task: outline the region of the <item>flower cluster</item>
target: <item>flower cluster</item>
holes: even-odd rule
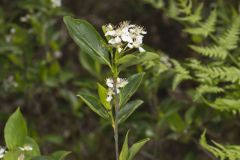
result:
[[[110,44],[114,47],[117,48],[118,52],[120,53],[126,49],[139,48],[137,49],[141,52],[142,52],[146,51],[141,47],[143,42],[143,38],[146,33],[147,33],[143,27],[132,24],[131,24],[127,21],[123,21],[125,22],[120,23],[120,25],[115,27],[111,24],[109,24],[105,26],[106,30],[105,35],[107,38],[110,38],[108,42]]]
[[[2,147],[0,147],[0,158],[1,160],[4,156],[6,152],[6,149]]]
[[[57,7],[61,7],[62,3],[61,4],[61,0],[51,0],[52,6],[52,7],[56,8]]]
[[[108,91],[106,100],[109,102],[112,100],[114,93],[114,80],[111,78],[107,78],[106,80],[106,84],[108,87]],[[117,85],[116,83],[117,94],[121,93],[120,92],[120,88],[121,88],[125,87],[128,83],[128,81],[126,79],[122,78],[117,78]]]

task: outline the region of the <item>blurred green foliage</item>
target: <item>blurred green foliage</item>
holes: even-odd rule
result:
[[[151,140],[137,158],[147,160],[162,159],[166,160],[170,159],[193,160],[214,158],[211,154],[215,151],[223,150],[229,153],[228,148],[232,149],[230,145],[223,146],[219,144],[238,144],[239,126],[238,118],[239,104],[239,1],[235,0],[226,1],[222,0],[207,1],[201,0],[156,0],[128,1],[120,0],[116,1],[117,8],[107,1],[63,1],[63,7],[53,7],[51,0],[17,0],[11,1],[3,0],[0,4],[0,93],[1,107],[0,112],[1,128],[9,115],[17,106],[21,106],[29,123],[29,134],[39,142],[44,153],[60,148],[74,151],[69,159],[113,159],[114,155],[111,143],[113,139],[109,133],[110,128],[105,121],[98,121],[76,96],[80,92],[87,92],[92,91],[97,93],[97,86],[94,82],[104,82],[104,78],[108,76],[105,67],[95,61],[84,52],[78,50],[76,46],[68,36],[62,20],[63,15],[70,15],[74,14],[79,17],[89,19],[100,29],[103,24],[127,19],[141,23],[147,30],[149,36],[146,40],[148,49],[160,54],[160,58],[145,63],[136,67],[130,67],[123,73],[127,76],[136,71],[145,71],[146,74],[140,89],[135,96],[143,99],[145,103],[136,112],[124,125],[133,130],[138,139],[149,136]],[[199,145],[199,137],[207,127],[206,135],[220,143],[214,143],[209,147],[203,137]],[[224,158],[229,158],[219,154]],[[216,148],[208,150],[212,147]]]

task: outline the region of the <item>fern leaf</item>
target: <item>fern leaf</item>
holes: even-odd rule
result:
[[[240,112],[240,100],[229,99],[225,98],[219,98],[214,101],[216,102],[210,103],[209,104],[210,106],[216,109],[222,111],[226,111],[234,113],[232,114],[237,114],[235,113]]]
[[[184,14],[189,15],[191,14],[192,4],[192,0],[178,0],[179,11]]]
[[[190,45],[190,48],[197,52],[198,53],[205,56],[213,58],[218,58],[224,60],[226,57],[228,53],[227,50],[226,50],[223,48],[215,45],[213,46],[206,47],[200,46]]]
[[[194,98],[196,100],[201,96],[205,94],[213,93],[214,94],[220,93],[224,92],[224,89],[221,88],[216,86],[202,85],[200,85],[196,90],[196,94]]]
[[[184,80],[187,80],[192,78],[189,73],[189,71],[184,68],[184,67],[180,65],[180,63],[174,60],[172,60],[173,63],[175,67],[176,76],[174,78],[173,85],[172,87],[174,91],[178,85]]]
[[[177,16],[179,15],[179,12],[178,7],[175,1],[176,0],[170,0],[169,3],[168,9],[167,13],[169,17],[176,18],[177,20]]]
[[[236,16],[238,17],[233,21],[232,26],[223,34],[224,35],[220,37],[218,43],[219,41],[219,45],[225,49],[230,50],[237,48],[237,43],[239,39],[240,31],[240,16]]]
[[[178,20],[184,21],[194,24],[198,22],[202,19],[201,15],[203,6],[202,2],[196,9],[194,13],[191,14],[184,17],[179,17]]]
[[[217,158],[221,159],[222,160],[239,160],[240,154],[240,146],[236,146],[231,145],[227,146],[224,146],[214,141],[212,141],[213,145],[209,145],[207,142],[206,137],[206,132],[205,130],[201,136],[200,140],[200,144],[203,148],[209,152]]]
[[[240,70],[235,67],[207,67],[209,68],[205,68],[207,69],[205,70],[208,76],[214,78],[214,79],[218,79],[220,81],[226,82],[239,83],[240,81]]]
[[[216,10],[213,10],[207,20],[203,23],[201,23],[199,27],[191,28],[186,28],[184,31],[191,34],[196,35],[201,35],[206,37],[211,33],[215,31],[215,26],[217,18],[217,15]]]

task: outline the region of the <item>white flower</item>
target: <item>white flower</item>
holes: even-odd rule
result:
[[[16,33],[16,29],[15,28],[11,28],[10,32],[11,34],[15,34]]]
[[[111,39],[108,41],[108,43],[113,45],[121,43],[121,41],[120,37],[116,37]]]
[[[122,49],[123,48],[119,47],[117,49],[119,54],[120,52],[121,54]]]
[[[106,84],[109,88],[113,88],[113,83],[114,83],[113,79],[109,78],[106,79]]]
[[[5,39],[7,43],[10,43],[12,39],[12,36],[10,35],[6,35]]]
[[[108,87],[108,89],[106,101],[110,102],[113,98],[114,92],[114,80],[111,78],[107,78],[106,80],[106,84]],[[126,79],[122,78],[117,78],[116,91],[118,95],[120,92],[120,88],[121,88],[125,87],[128,83],[128,81]]]
[[[133,41],[132,36],[131,38],[130,34],[125,34],[121,35],[121,38],[123,42],[125,42],[132,43]]]
[[[117,78],[117,88],[121,88],[125,87],[128,83],[129,82],[125,79],[121,78]]]
[[[106,101],[109,102],[112,100],[112,96],[107,96]]]
[[[105,36],[108,36],[106,37],[110,38],[108,42],[110,44],[115,48],[117,49],[119,53],[126,49],[130,49],[137,48],[140,52],[144,52],[145,50],[141,47],[143,42],[143,38],[144,36],[147,32],[145,31],[143,27],[135,25],[130,24],[128,21],[123,21],[125,22],[121,22],[118,26],[114,27],[110,24],[106,25],[106,29]]]
[[[26,22],[30,19],[30,15],[28,14],[22,17],[20,17],[20,21],[22,22]]]
[[[58,50],[59,51],[55,51],[53,54],[55,58],[61,58],[63,54],[62,52]]]
[[[24,145],[23,147],[19,147],[20,150],[25,151],[31,151],[33,149],[32,146],[28,145]]]
[[[52,7],[56,8],[57,7],[61,7],[62,3],[61,4],[61,0],[51,0],[52,6]]]
[[[2,147],[0,147],[0,158],[1,160],[4,156],[6,152],[6,149]]]
[[[146,50],[141,47],[137,48],[139,49],[139,52],[146,52],[144,51]]]
[[[112,100],[114,93],[112,88],[109,88],[107,94],[107,96],[106,101],[110,102]]]

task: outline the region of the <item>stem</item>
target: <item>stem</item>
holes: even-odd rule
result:
[[[114,76],[114,96],[115,112],[115,116],[114,131],[115,147],[116,160],[119,160],[119,150],[118,137],[119,139],[118,132],[118,118],[119,106],[119,102],[117,90],[117,76]]]

